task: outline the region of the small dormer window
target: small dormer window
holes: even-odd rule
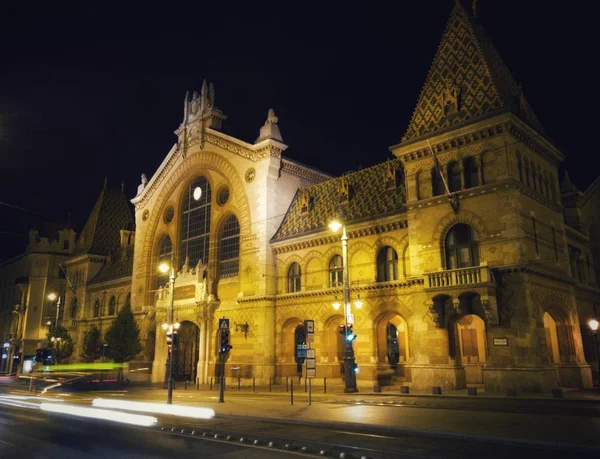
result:
[[[64,240],[63,243],[63,250],[68,250],[69,248],[69,242],[68,240]]]

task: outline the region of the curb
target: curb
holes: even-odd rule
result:
[[[600,446],[589,446],[567,443],[559,443],[535,440],[515,439],[503,437],[455,433],[412,428],[408,428],[355,423],[354,422],[303,420],[290,419],[286,418],[224,413],[216,413],[216,418],[237,418],[271,422],[275,421],[285,424],[318,426],[338,428],[343,428],[349,430],[360,430],[360,432],[396,434],[443,439],[450,439],[492,444],[499,444],[509,446],[518,446],[564,452],[591,453],[600,454]]]

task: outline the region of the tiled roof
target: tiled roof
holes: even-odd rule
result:
[[[405,187],[403,171],[399,160],[394,159],[387,162],[298,190],[281,224],[271,241],[276,241],[323,229],[335,215],[337,209],[342,209],[346,215],[346,223],[357,222],[379,217],[385,215],[403,212],[405,208]],[[345,188],[349,191],[347,200],[343,197]]]
[[[133,271],[133,253],[129,253],[126,257],[108,265],[105,265],[89,283],[90,284],[95,284],[107,281],[121,278],[131,276]]]
[[[402,142],[412,140],[450,127],[464,124],[470,120],[505,110],[510,110],[541,133],[543,129],[509,70],[483,29],[458,1],[452,12],[418,101],[408,128]],[[449,94],[458,94],[458,112],[445,111],[447,101],[453,98]]]
[[[82,254],[86,253],[98,255],[106,255],[111,252],[117,250],[120,246],[120,229],[133,229],[134,223],[129,203],[123,191],[119,189],[113,189],[105,187],[102,191],[77,241],[74,255]]]

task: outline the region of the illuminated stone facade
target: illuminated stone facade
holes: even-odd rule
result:
[[[359,390],[379,385],[405,385],[429,391],[433,385],[455,390],[478,384],[490,391],[547,391],[557,386],[590,387],[593,381],[589,363],[598,357],[589,345],[585,354],[581,330],[600,300],[596,284],[598,181],[585,194],[558,180],[558,167],[565,157],[545,135],[522,91],[473,16],[458,3],[452,13],[404,138],[391,149],[395,159],[335,179],[284,157],[285,145],[275,114],[271,109],[255,143],[248,143],[220,132],[225,115],[216,108],[212,84],[185,98],[183,122],[176,132],[177,140],[152,178],[143,178],[135,198],[135,233],[129,232],[125,213],[109,232],[120,240],[100,252],[83,244],[67,263],[69,275],[81,280],[67,297],[67,308],[76,296],[83,302],[69,323],[80,345],[82,332],[94,323],[105,330],[122,304],[130,300],[144,339],[143,361],[152,361],[152,382],[164,381],[167,347],[163,323],[170,321],[169,277],[159,274],[158,263],[175,261],[174,319],[181,324],[175,367],[176,378],[206,383],[217,374],[219,318],[229,318],[232,347],[224,374],[284,383],[287,376],[298,376],[297,346],[304,343],[303,320],[314,319],[318,379],[327,377],[329,384],[342,384],[343,313],[331,305],[342,300],[340,236],[326,227],[333,215],[343,213],[349,238],[349,275],[351,304],[360,299],[363,307],[352,306]],[[89,222],[102,220],[94,210]]]

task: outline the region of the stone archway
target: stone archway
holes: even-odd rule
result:
[[[173,376],[176,381],[195,381],[199,356],[199,340],[200,330],[198,326],[192,322],[188,321],[183,321],[177,333],[177,344],[174,351],[173,370]]]
[[[465,371],[465,379],[467,384],[483,384],[483,370],[487,357],[485,321],[476,314],[466,314],[459,317],[455,325],[457,340],[459,360]]]
[[[408,326],[406,321],[402,316],[395,312],[387,312],[382,315],[376,323],[375,331],[376,335],[378,368],[378,378],[381,382],[389,384],[393,383],[396,378],[403,378],[407,376],[406,371],[406,364],[409,359],[409,347]]]
[[[344,316],[337,314],[329,318],[325,323],[323,329],[322,343],[324,343],[325,347],[323,355],[328,363],[326,377],[342,377],[344,372],[344,351],[345,347],[344,336],[340,331],[344,324]]]

